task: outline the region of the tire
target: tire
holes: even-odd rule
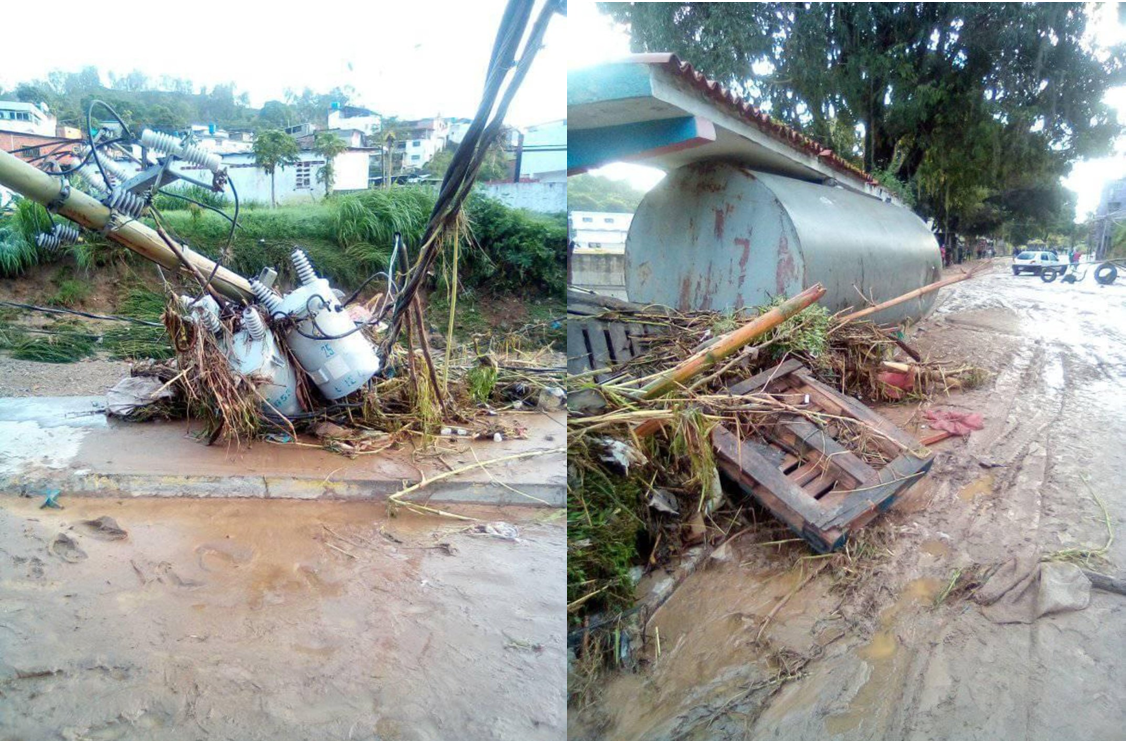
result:
[[[1097,268],[1094,275],[1096,282],[1101,285],[1110,285],[1114,283],[1118,275],[1117,267],[1111,263],[1104,263]]]
[[[1046,283],[1050,283],[1055,281],[1058,276],[1058,271],[1051,269],[1041,269],[1040,276],[1041,280]]]

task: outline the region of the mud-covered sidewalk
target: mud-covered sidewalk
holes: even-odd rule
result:
[[[723,562],[714,561],[687,579],[648,624],[644,669],[612,679],[593,706],[571,716],[571,737],[629,739],[1055,739],[1069,737],[1098,741],[1122,738],[1126,720],[1126,598],[1095,590],[1085,610],[1041,618],[1031,625],[998,625],[986,619],[974,602],[941,595],[956,575],[1021,554],[1047,554],[1077,546],[1102,547],[1109,535],[1093,489],[1106,503],[1114,531],[1121,533],[1126,513],[1126,285],[1098,286],[1089,278],[1076,286],[1012,276],[1007,259],[998,259],[990,272],[942,291],[937,311],[911,333],[911,342],[932,359],[974,363],[994,373],[984,388],[933,400],[926,406],[981,412],[987,426],[966,440],[938,442],[934,471],[861,538],[857,551],[828,565],[799,543],[763,547],[739,538]],[[882,410],[902,426],[924,436],[917,404]],[[1126,542],[1117,536],[1101,569],[1120,574],[1126,563]],[[784,602],[763,629],[764,618]]]
[[[64,510],[38,509],[41,500],[0,496],[0,737],[26,739],[448,739],[453,738],[556,739],[565,728],[564,582],[565,532],[560,511],[493,507],[459,508],[480,523],[409,516],[387,519],[383,503],[231,500],[132,500],[63,498]],[[82,524],[106,516],[128,534]]]

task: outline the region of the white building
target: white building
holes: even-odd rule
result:
[[[438,117],[413,121],[402,121],[403,131],[396,145],[397,150],[402,154],[401,170],[406,171],[421,168],[433,158],[436,153],[445,147],[449,138],[449,122],[445,119]]]
[[[471,124],[471,119],[465,118],[451,118],[448,122],[448,139],[451,144],[460,144],[464,138]]]
[[[57,122],[56,118],[50,114],[49,109],[45,103],[36,104],[13,101],[0,101],[0,129],[11,131],[52,137],[56,136]]]
[[[367,108],[355,106],[340,106],[329,111],[327,122],[329,129],[340,129],[345,130],[352,129],[360,131],[366,136],[371,136],[379,133],[382,128],[382,117]]]
[[[567,125],[566,118],[532,126],[525,129],[520,160],[519,178],[535,180],[543,182],[565,182],[567,165]]]
[[[1104,258],[1112,243],[1116,225],[1126,223],[1126,178],[1121,178],[1106,183],[1101,191],[1100,200],[1092,221],[1090,236],[1090,249],[1097,259]]]
[[[191,125],[193,143],[209,151],[221,154],[252,152],[254,138],[250,132],[230,132],[207,125]]]
[[[326,195],[326,185],[318,180],[317,173],[325,163],[324,157],[310,151],[301,151],[297,164],[277,168],[273,179],[277,205],[314,202]],[[271,177],[255,161],[252,152],[223,155],[223,166],[227,171],[228,177],[237,190],[241,203],[253,201],[268,205],[271,201]],[[368,185],[368,172],[371,150],[363,148],[352,148],[341,153],[334,159],[334,192],[366,189]],[[197,168],[177,167],[186,174],[205,182],[211,182],[211,172]]]
[[[627,235],[634,215],[630,213],[596,212],[574,211],[568,214],[568,224],[571,241],[575,243],[576,251],[585,250],[623,254]]]

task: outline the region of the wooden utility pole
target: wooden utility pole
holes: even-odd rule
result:
[[[5,151],[0,150],[0,184],[21,195],[46,206],[51,206],[55,212],[90,230],[103,231],[109,239],[170,270],[187,270],[177,255],[153,229],[138,220],[115,217],[111,224],[111,210],[86,193],[72,188],[60,199],[64,183],[56,176],[52,176],[26,163]],[[236,301],[252,299],[253,295],[247,278],[220,266],[215,272],[211,285],[221,294]],[[189,271],[209,275],[216,267],[213,261],[193,251],[186,245],[180,245],[183,258],[194,270]]]

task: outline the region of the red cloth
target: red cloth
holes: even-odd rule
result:
[[[905,373],[889,371],[884,371],[877,374],[877,380],[885,384],[884,391],[888,398],[896,400],[902,398],[904,391],[911,391],[914,386],[914,374],[910,372]]]
[[[984,426],[983,417],[979,413],[955,411],[933,410],[926,410],[923,415],[932,428],[949,432],[954,435],[968,436],[971,431],[982,430]]]

